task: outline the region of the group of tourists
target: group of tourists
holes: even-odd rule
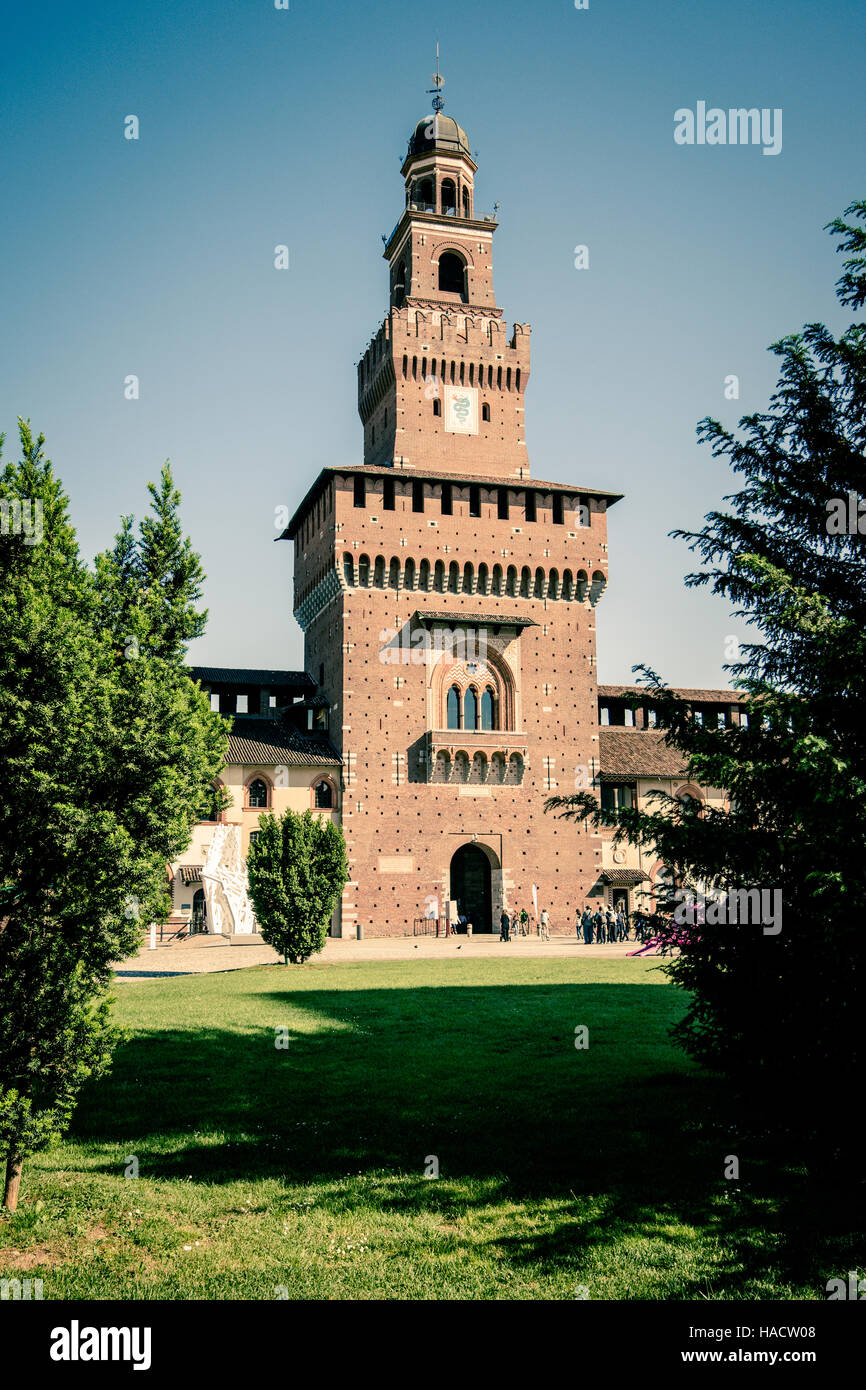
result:
[[[516,937],[521,936],[529,937],[532,933],[532,925],[529,913],[524,905],[510,913],[503,908],[500,919],[500,940],[509,941],[512,936]],[[550,941],[549,913],[543,908],[535,923],[535,932],[539,939]]]
[[[587,902],[582,912],[578,909],[575,925],[578,941],[583,937],[584,944],[610,944],[629,940],[631,927],[634,927],[634,940],[641,942],[648,940],[651,933],[651,920],[648,914],[637,911],[632,914],[630,919],[620,905],[616,908],[598,906],[594,911]]]

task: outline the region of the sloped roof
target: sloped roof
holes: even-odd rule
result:
[[[620,887],[635,886],[640,883],[648,880],[648,875],[639,869],[615,868],[603,869],[598,879],[611,886]]]
[[[698,703],[740,704],[748,701],[749,697],[745,692],[732,690],[687,688],[670,691],[676,697]],[[652,692],[643,686],[613,685],[598,685],[598,697],[612,699],[638,696],[647,701],[652,701],[653,697]]]
[[[457,625],[466,624],[482,626],[507,626],[523,628],[538,625],[535,621],[524,617],[498,613],[471,612],[417,609],[413,615],[413,620],[423,625],[432,622]]]
[[[685,765],[682,753],[666,745],[664,732],[656,730],[618,729],[600,728],[599,734],[600,781],[647,776],[679,778],[685,775]]]
[[[569,484],[512,475],[500,476],[484,474],[472,474],[420,468],[346,464],[341,466],[326,466],[319,474],[308,490],[283,532],[276,536],[275,540],[292,539],[301,521],[319,494],[333,477],[359,474],[371,477],[388,477],[431,482],[454,482],[464,487],[476,483],[488,488],[504,487],[519,491],[527,490],[590,497],[604,500],[608,508],[622,498],[622,494],[583,485]]]
[[[188,670],[193,679],[202,682],[232,684],[247,686],[257,685],[275,687],[301,686],[312,689],[315,684],[310,676],[304,671],[252,668],[227,668],[204,666],[189,666]]]
[[[305,733],[278,720],[245,718],[229,736],[227,764],[263,766],[272,765],[295,765],[300,766],[341,765],[341,759],[328,738],[319,733]]]

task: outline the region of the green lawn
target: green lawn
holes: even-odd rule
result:
[[[666,1031],[683,1009],[682,999],[651,960],[452,960],[294,967],[269,966],[213,975],[117,985],[117,1016],[133,1035],[118,1051],[112,1076],[88,1090],[66,1143],[27,1162],[19,1213],[0,1222],[0,1273],[43,1278],[45,1298],[273,1299],[282,1285],[290,1298],[573,1299],[582,1284],[593,1299],[723,1299],[822,1298],[826,1280],[862,1263],[862,1244],[838,1233],[807,1196],[803,1177],[751,1152],[722,1121],[725,1102],[717,1081],[698,1072],[670,1044]],[[741,1182],[723,1179],[724,1157],[740,1154]],[[577,1025],[589,1026],[589,1050],[573,1046]],[[424,1178],[426,1156],[438,1156],[440,1177]],[[289,1028],[288,1049],[275,1048],[275,1029]],[[123,1176],[131,1155],[138,1159],[138,1179]]]

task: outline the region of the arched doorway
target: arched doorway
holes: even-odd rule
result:
[[[484,850],[476,844],[463,844],[452,857],[450,869],[450,898],[457,902],[459,912],[465,915],[472,924],[474,933],[491,933],[492,926],[491,862]]]
[[[203,888],[200,888],[195,891],[193,898],[192,920],[191,927],[192,932],[208,932],[205,894]]]

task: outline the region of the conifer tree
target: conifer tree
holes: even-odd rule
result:
[[[26,502],[41,519],[40,538],[6,526],[0,539],[0,1097],[0,1154],[6,1154],[5,1206],[15,1210],[24,1157],[51,1142],[67,1125],[83,1081],[104,1071],[117,1038],[106,999],[112,965],[137,949],[143,928],[168,910],[166,865],[186,847],[203,789],[225,763],[226,728],[182,667],[184,634],[197,631],[201,617],[195,609],[201,575],[176,537],[178,496],[164,473],[156,524],[144,542],[134,540],[131,521],[124,520],[115,548],[90,571],[80,558],[64,492],[28,423],[20,424],[21,461],[7,464],[0,478],[4,514],[17,515]],[[157,602],[147,576],[161,585]]]
[[[782,927],[775,936],[756,926],[704,922],[684,940],[676,922],[660,930],[679,944],[666,969],[689,996],[688,1010],[675,1035],[692,1056],[721,1071],[782,1130],[795,1135],[815,1167],[850,1157],[856,1148],[864,1057],[863,1013],[866,1000],[866,719],[866,326],[856,321],[837,337],[818,322],[773,344],[781,374],[767,410],[744,417],[736,434],[710,418],[699,423],[699,439],[730,461],[743,486],[695,532],[675,531],[701,558],[704,567],[686,579],[725,597],[754,634],[727,668],[734,686],[749,696],[748,727],[704,727],[648,668],[635,668],[660,709],[667,743],[681,753],[691,782],[728,790],[731,809],[696,806],[658,795],[651,804],[605,812],[591,793],[549,799],[549,810],[605,827],[659,855],[675,874],[675,883],[715,891],[756,888],[781,892]],[[858,311],[866,301],[866,202],[860,200],[829,225],[847,259],[836,290],[841,304]],[[863,515],[864,525],[838,527],[842,498],[848,518]]]

